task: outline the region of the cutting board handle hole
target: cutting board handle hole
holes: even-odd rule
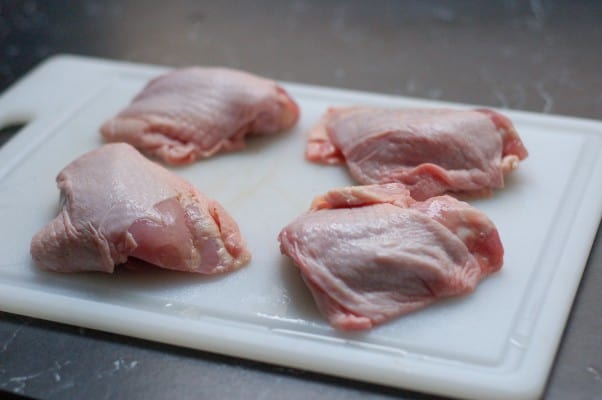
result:
[[[12,137],[24,128],[28,124],[28,120],[23,122],[13,122],[1,127],[0,128],[0,148]]]

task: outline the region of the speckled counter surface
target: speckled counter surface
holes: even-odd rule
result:
[[[56,53],[74,53],[129,61],[176,66],[195,64],[232,66],[283,80],[377,92],[589,118],[602,119],[602,3],[595,1],[369,1],[267,1],[219,3],[175,0],[158,4],[142,1],[0,1],[0,91],[6,88],[41,60]],[[0,391],[46,399],[164,398],[319,399],[390,398],[418,399],[430,396],[195,351],[8,314],[0,312]],[[602,399],[602,247],[598,232],[544,395],[550,399]]]

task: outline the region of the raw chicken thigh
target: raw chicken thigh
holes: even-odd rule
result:
[[[504,184],[504,175],[518,167],[519,161],[525,159],[528,153],[510,120],[497,112],[490,110],[414,109],[393,109],[362,107],[330,108],[310,132],[305,157],[311,161],[331,164],[346,163],[352,176],[362,184],[398,182],[404,183],[410,189],[412,197],[422,200],[432,196],[449,193],[477,196],[489,195],[494,188],[502,188]]]
[[[237,225],[219,203],[206,197],[186,181],[159,165],[148,160],[129,144],[120,143],[106,145],[82,156],[65,167],[56,178],[61,194],[61,210],[57,217],[33,237],[31,244],[31,254],[37,265],[43,269],[63,272],[92,271],[113,272],[115,265],[125,263],[130,256],[167,269],[212,274],[235,270],[250,261],[250,254],[245,247]]]
[[[363,330],[424,307],[443,297],[462,295],[473,291],[480,280],[501,268],[503,261],[503,248],[496,227],[483,213],[466,203],[446,195],[431,198],[423,202],[415,201],[401,183],[361,186],[337,189],[315,199],[310,211],[299,217],[282,230],[279,236],[281,252],[294,260],[320,311],[334,327],[345,330]]]
[[[122,112],[102,125],[101,132],[106,141],[130,143],[144,153],[158,157],[168,163],[176,165],[189,164],[197,160],[209,157],[218,152],[242,149],[245,145],[245,135],[272,134],[289,129],[298,121],[299,108],[285,90],[273,81],[241,71],[222,68],[210,68],[192,67],[173,71],[152,80]]]

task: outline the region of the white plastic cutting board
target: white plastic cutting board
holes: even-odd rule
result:
[[[28,253],[31,236],[57,213],[58,195],[54,178],[69,161],[102,144],[97,127],[122,108],[148,80],[166,69],[62,55],[49,60],[26,76],[0,98],[0,126],[19,121],[31,122],[0,150],[0,308],[5,311],[179,345],[362,380],[450,396],[497,399],[538,397],[543,388],[602,213],[602,126],[600,122],[508,111],[531,155],[507,180],[507,187],[490,198],[473,202],[497,224],[506,252],[503,270],[483,281],[472,295],[445,301],[367,332],[348,334],[335,331],[324,322],[292,263],[280,254],[276,237],[282,227],[307,209],[313,197],[335,187],[353,184],[344,167],[312,165],[303,159],[305,133],[329,105],[360,104],[409,107],[443,106],[466,106],[294,84],[283,84],[299,102],[303,117],[295,129],[280,136],[252,140],[245,151],[223,155],[186,167],[174,169],[211,197],[219,200],[238,222],[253,255],[252,263],[236,273],[211,278],[181,273],[120,271],[112,276],[98,273],[66,275],[41,272],[33,266]]]

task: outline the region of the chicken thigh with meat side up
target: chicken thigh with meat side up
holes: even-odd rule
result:
[[[406,185],[415,199],[420,200],[446,193],[473,197],[490,195],[493,189],[502,188],[504,184],[504,175],[517,168],[520,161],[526,158],[528,153],[510,120],[494,110],[412,109],[394,109],[363,107],[330,108],[310,132],[306,149],[306,158],[311,161],[329,164],[346,163],[352,176],[361,184],[400,182]]]
[[[360,186],[337,189],[315,199],[310,210],[293,221],[281,231],[279,238],[281,251],[295,262],[320,311],[334,327],[344,330],[364,330],[427,306],[440,298],[462,295],[472,292],[480,280],[501,268],[503,261],[503,248],[496,227],[483,213],[466,203],[446,195],[431,198],[425,201],[417,201],[410,197],[409,192],[401,183]]]
[[[170,164],[183,165],[211,156],[220,151],[230,151],[245,148],[245,136],[274,134],[288,129],[295,125],[299,117],[299,107],[283,88],[273,81],[241,71],[223,68],[211,68],[191,67],[173,71],[153,79],[133,100],[125,109],[102,125],[101,134],[108,142],[127,142],[146,154],[155,156]]]
[[[61,194],[61,210],[57,217],[34,236],[31,242],[31,256],[41,269],[63,272],[94,271],[113,272],[116,265],[125,263],[130,256],[167,269],[212,274],[235,270],[247,263],[250,258],[236,223],[219,203],[208,198],[186,181],[156,163],[148,160],[129,144],[117,143],[107,145],[83,155],[65,167],[56,178]]]

